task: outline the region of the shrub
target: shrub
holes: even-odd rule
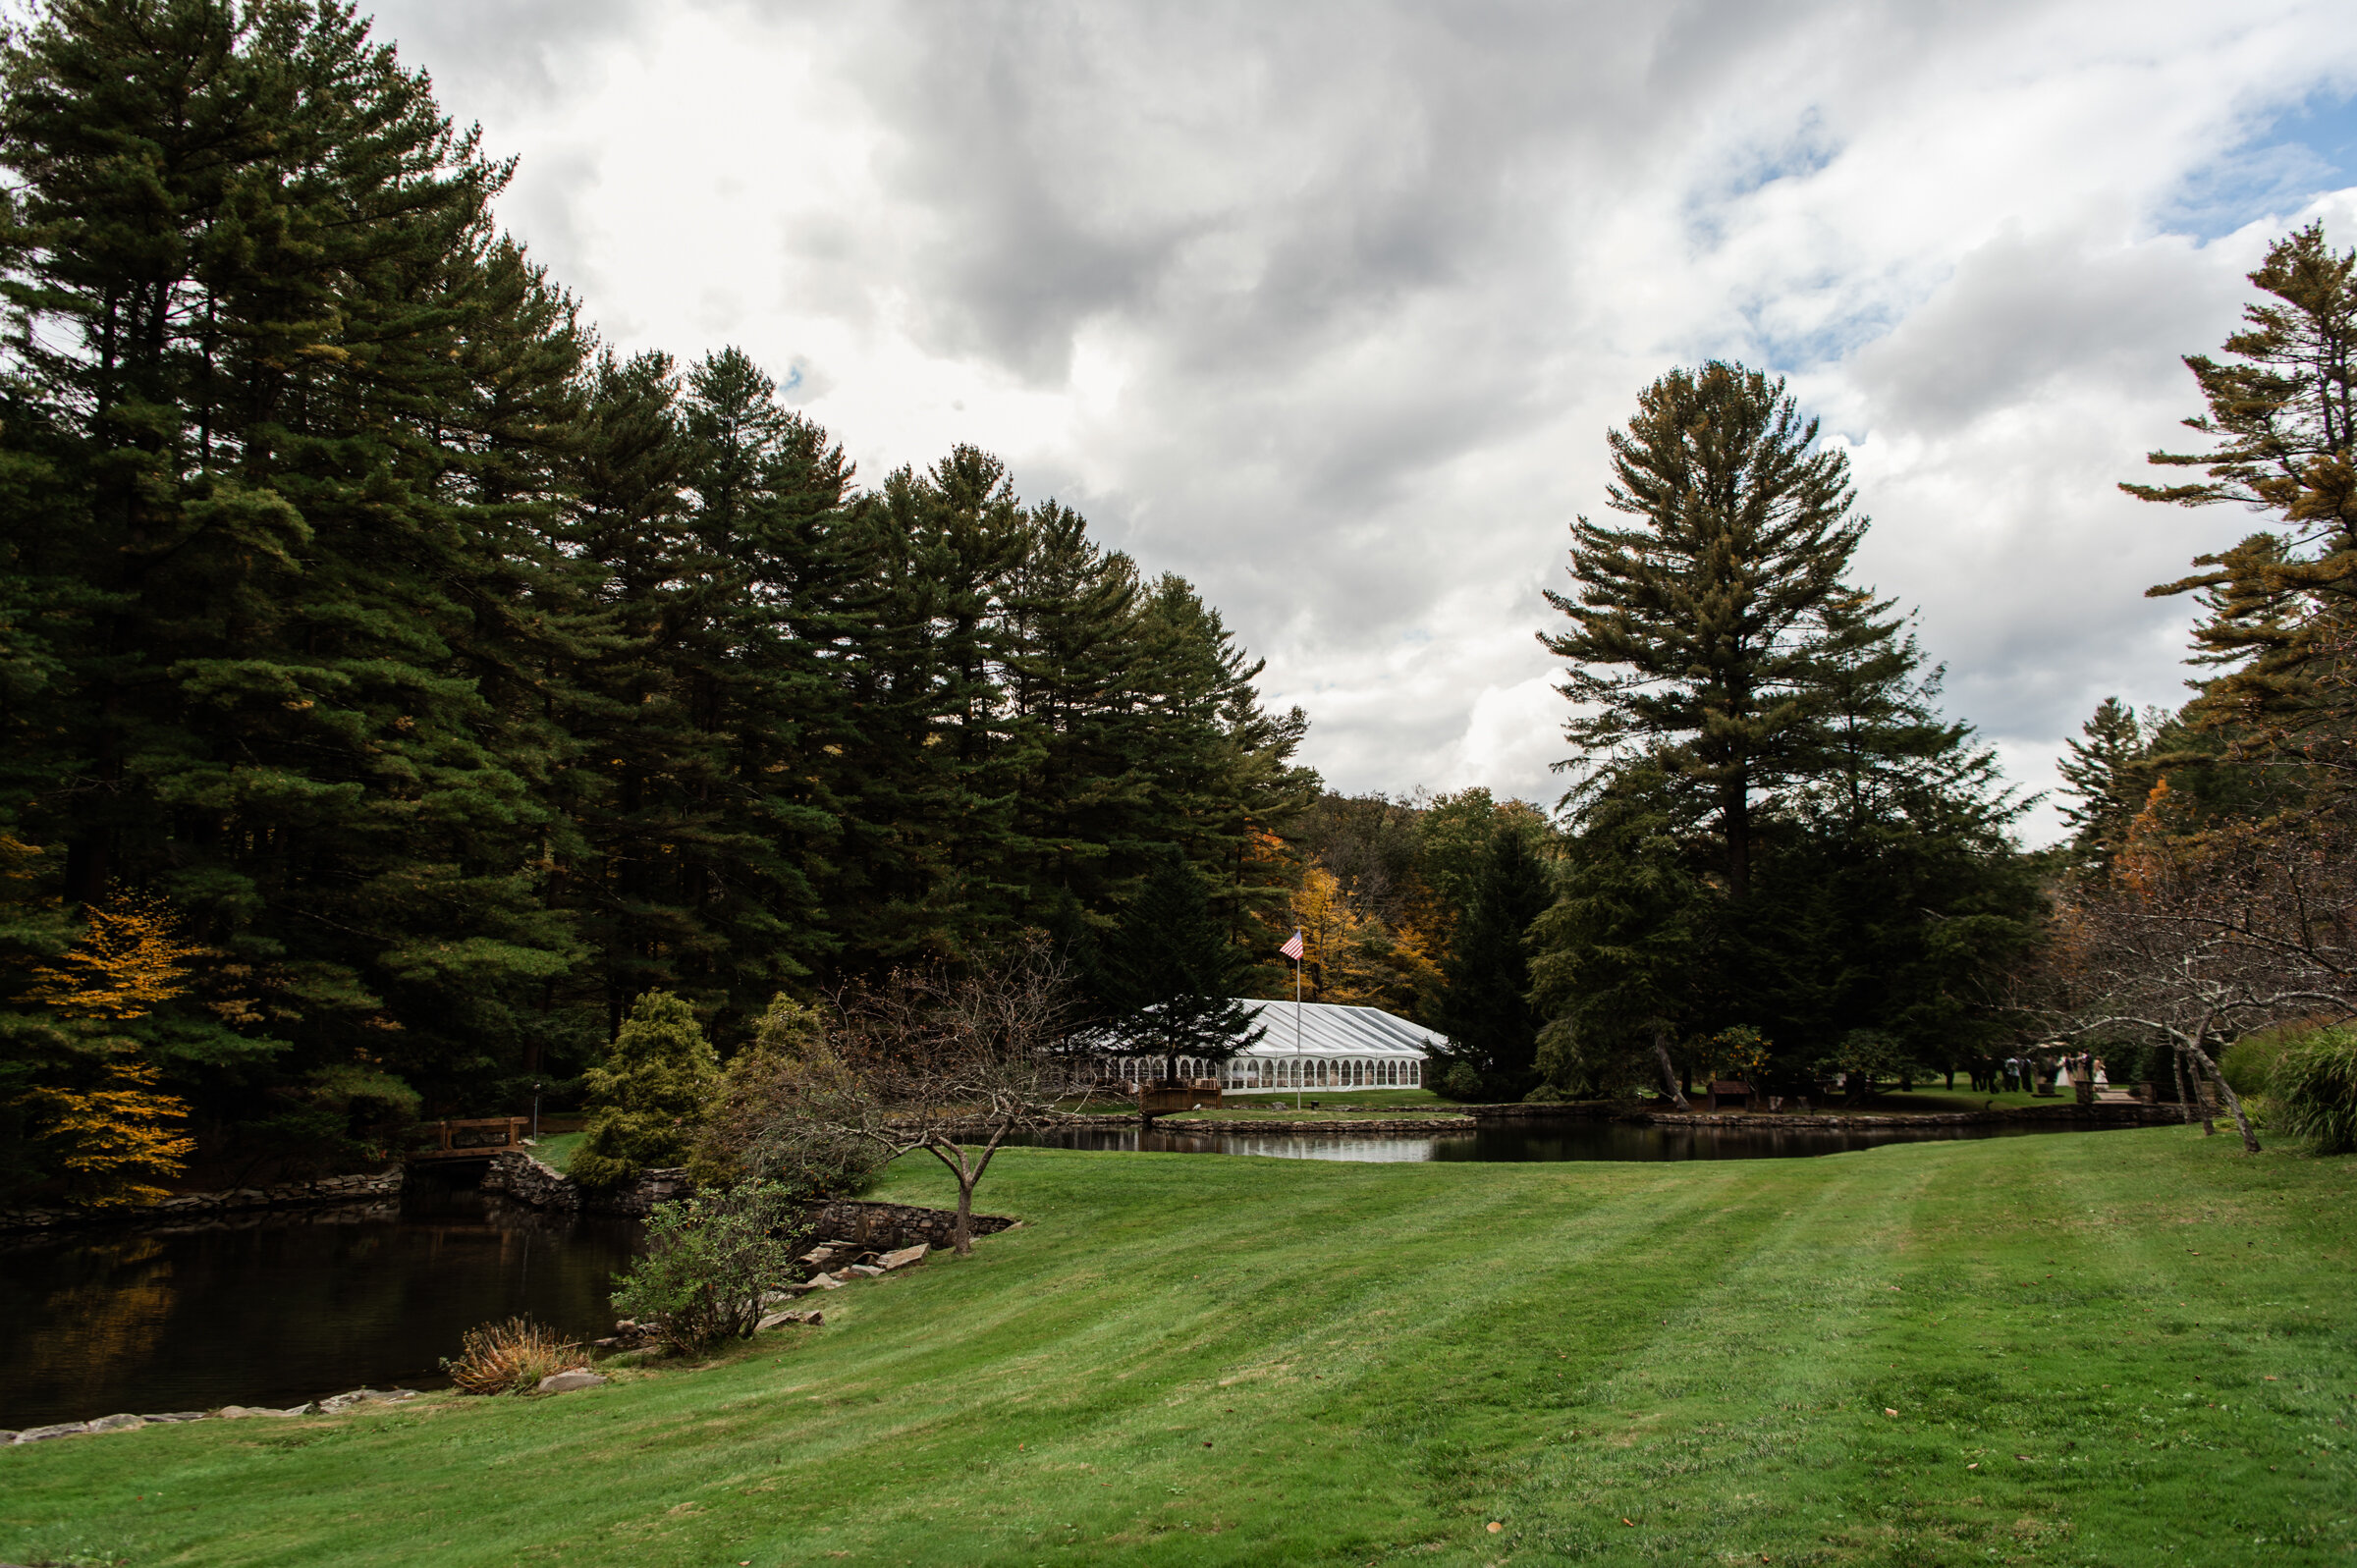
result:
[[[2240,1097],[2267,1096],[2274,1093],[2274,1074],[2285,1055],[2309,1037],[2293,1028],[2264,1030],[2236,1041],[2217,1057],[2220,1073]]]
[[[589,1105],[582,1141],[571,1161],[569,1173],[582,1185],[606,1188],[631,1179],[645,1169],[681,1166],[685,1162],[708,1097],[719,1076],[719,1063],[688,1003],[668,992],[654,991],[640,997],[607,1052],[606,1062],[583,1075]]]
[[[2269,1092],[2276,1123],[2285,1133],[2311,1142],[2319,1154],[2333,1155],[2357,1152],[2357,1031],[2337,1028],[2319,1031],[2281,1052],[2269,1075]]]
[[[802,1199],[853,1196],[874,1186],[888,1161],[888,1151],[840,1127],[840,1120],[808,1114],[811,1109],[860,1094],[860,1086],[827,1040],[819,1011],[782,995],[772,1001],[749,1045],[728,1063],[694,1145],[688,1168],[700,1184],[715,1185],[747,1177],[776,1182]]]
[[[613,1306],[673,1351],[690,1354],[727,1337],[750,1337],[763,1314],[763,1294],[789,1282],[793,1261],[808,1234],[800,1201],[785,1187],[775,1182],[745,1181],[655,1206],[647,1223],[647,1251],[625,1271],[611,1297]]]
[[[462,1393],[483,1395],[531,1391],[543,1378],[586,1364],[586,1356],[579,1345],[527,1319],[520,1317],[468,1330],[463,1337],[460,1357],[440,1363]]]
[[[1461,1102],[1467,1102],[1479,1099],[1483,1091],[1483,1081],[1479,1072],[1468,1062],[1453,1063],[1442,1075],[1436,1088],[1443,1097]]]

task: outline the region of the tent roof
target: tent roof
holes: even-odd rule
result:
[[[1307,1002],[1299,1004],[1299,1055],[1343,1057],[1388,1056],[1424,1058],[1433,1051],[1446,1049],[1447,1037],[1375,1007]],[[1284,1057],[1295,1054],[1295,1002],[1245,1000],[1267,1032],[1262,1040],[1238,1054],[1244,1056]]]

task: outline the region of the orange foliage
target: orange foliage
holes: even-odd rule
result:
[[[37,982],[27,999],[69,1017],[131,1021],[186,994],[192,962],[210,950],[176,939],[176,918],[168,907],[153,899],[121,897],[110,907],[88,906],[84,931],[55,967],[43,966],[32,971]]]
[[[117,1037],[96,1044],[94,1069],[70,1073],[70,1081],[36,1084],[20,1096],[42,1143],[57,1151],[56,1163],[80,1201],[102,1207],[151,1202],[165,1194],[153,1181],[180,1173],[195,1145],[180,1128],[189,1115],[185,1102],[157,1089],[158,1070],[137,1056],[135,1043]],[[179,939],[173,912],[158,900],[129,897],[86,909],[84,930],[55,965],[37,967],[27,999],[64,1018],[117,1024],[138,1020],[187,994],[194,962],[210,950]]]
[[[1333,874],[1314,861],[1306,865],[1291,903],[1294,924],[1304,933],[1305,970],[1314,1000],[1333,1003],[1372,1005],[1410,1016],[1417,1015],[1419,998],[1440,986],[1439,967],[1426,935],[1408,920],[1395,927],[1355,907]]]
[[[79,1199],[99,1208],[152,1202],[166,1195],[148,1179],[178,1174],[195,1144],[177,1126],[188,1118],[185,1102],[156,1090],[157,1069],[133,1057],[118,1057],[103,1064],[97,1088],[35,1087],[23,1098],[37,1119],[43,1139],[64,1148],[59,1162]]]

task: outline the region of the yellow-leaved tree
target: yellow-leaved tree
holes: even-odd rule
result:
[[[1326,1002],[1376,1006],[1406,1017],[1417,1017],[1442,985],[1441,972],[1425,935],[1407,919],[1395,925],[1358,908],[1334,875],[1314,861],[1305,866],[1291,904],[1296,925],[1303,932],[1309,1000]]]
[[[159,1072],[119,1026],[144,1017],[188,994],[194,962],[208,951],[180,938],[175,914],[159,900],[130,894],[85,909],[83,929],[56,962],[35,968],[25,999],[64,1025],[60,1036],[72,1043],[71,1056],[21,1092],[20,1101],[35,1138],[47,1149],[52,1166],[66,1176],[70,1198],[94,1208],[150,1203],[165,1195],[158,1182],[181,1172],[194,1145],[184,1129],[189,1110],[184,1101],[158,1088]]]

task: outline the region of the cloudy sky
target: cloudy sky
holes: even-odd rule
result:
[[[2344,2],[1884,4],[1693,0],[1682,3],[1134,3],[736,4],[697,0],[385,0],[377,25],[521,170],[502,213],[622,349],[746,347],[848,447],[869,481],[970,441],[1006,458],[1025,498],[1059,497],[1147,567],[1192,577],[1267,666],[1267,694],[1312,716],[1309,760],[1347,790],[1469,784],[1552,800],[1562,704],[1535,641],[1574,514],[1601,509],[1606,432],[1668,366],[1723,355],[1780,371],[1852,457],[1873,528],[1859,575],[1914,608],[1955,713],[1981,728],[2025,786],[2048,787],[2055,751],[2102,697],[2179,701],[2185,605],[2140,593],[2250,525],[2240,514],[2153,509],[2114,490],[2197,405],[2177,356],[2220,342],[2268,239],[2313,215],[2357,244],[2357,11]]]

